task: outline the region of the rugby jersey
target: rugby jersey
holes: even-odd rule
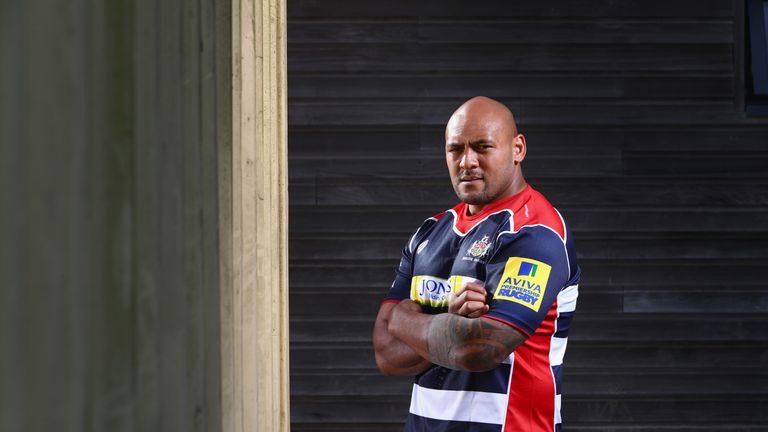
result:
[[[514,196],[490,204],[474,215],[468,215],[468,205],[462,202],[449,210],[427,219],[413,235],[405,247],[394,281],[385,301],[398,301],[409,298],[420,304],[426,313],[434,314],[446,312],[451,292],[467,281],[482,281],[486,289],[490,308],[484,316],[507,324],[529,336],[500,366],[485,372],[465,372],[434,365],[415,378],[405,431],[491,431],[544,432],[561,430],[560,403],[563,359],[570,324],[575,310],[580,273],[569,228],[557,210],[538,192],[528,186]]]

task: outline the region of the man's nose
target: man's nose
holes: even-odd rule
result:
[[[460,161],[460,169],[467,170],[472,169],[477,167],[477,154],[470,148],[464,152]]]

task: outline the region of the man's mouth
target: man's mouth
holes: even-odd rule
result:
[[[459,181],[463,183],[464,182],[469,182],[478,181],[483,179],[483,177],[479,175],[467,175],[459,177]]]

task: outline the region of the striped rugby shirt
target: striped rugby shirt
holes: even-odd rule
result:
[[[580,273],[569,229],[558,211],[538,192],[529,186],[513,196],[488,205],[476,215],[467,215],[467,204],[462,203],[425,221],[406,245],[395,279],[385,301],[398,301],[409,298],[420,304],[424,312],[434,314],[447,312],[450,293],[468,281],[484,281],[490,308],[485,317],[505,323],[529,336],[502,364],[489,371],[476,373],[454,370],[435,365],[415,378],[405,431],[494,431],[539,432],[561,430],[560,402],[563,360],[570,324],[575,310]]]

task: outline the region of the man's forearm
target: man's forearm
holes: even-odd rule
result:
[[[376,363],[381,373],[388,375],[415,375],[424,371],[433,364],[420,355],[411,347],[391,334],[387,328],[389,324],[389,314],[394,305],[390,304],[382,307],[375,323],[373,334],[373,344]]]
[[[503,361],[526,337],[504,324],[484,318],[471,319],[448,313],[436,315],[427,315],[408,307],[397,307],[393,312],[389,327],[390,333],[407,344],[423,357],[436,364],[453,369],[472,371],[482,371],[491,369]]]

